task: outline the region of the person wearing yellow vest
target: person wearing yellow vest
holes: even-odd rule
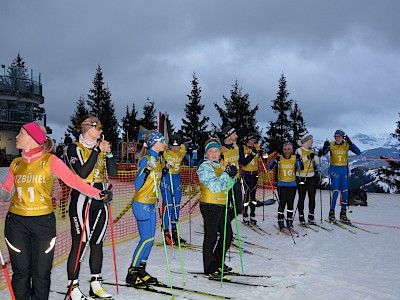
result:
[[[200,209],[204,222],[203,259],[204,274],[211,278],[221,278],[222,266],[223,258],[230,246],[233,235],[230,220],[225,223],[225,212],[227,200],[227,185],[230,177],[234,182],[237,172],[237,168],[233,165],[229,165],[225,168],[219,163],[221,146],[218,139],[213,138],[206,141],[205,146],[205,159],[201,160],[198,165],[197,172],[200,183],[201,192],[200,201]],[[228,274],[234,270],[224,264],[224,274]],[[226,232],[225,241],[225,254],[223,251],[224,228]],[[223,280],[230,280],[225,275]]]
[[[162,174],[167,172],[167,170],[162,170],[160,152],[164,151],[165,143],[165,139],[161,133],[157,131],[153,131],[149,133],[143,145],[141,156],[138,165],[138,169],[136,178],[134,182],[135,192],[132,202],[132,211],[135,217],[140,237],[139,242],[133,254],[132,260],[128,269],[128,273],[126,277],[126,283],[131,286],[140,287],[158,284],[157,278],[156,278],[147,273],[146,268],[147,262],[154,243],[156,226],[156,205],[160,205],[160,195],[159,191]]]
[[[46,129],[43,125],[32,122],[23,125],[16,137],[16,148],[22,150],[22,157],[15,158],[10,165],[4,184],[0,182],[0,199],[11,200],[5,223],[5,239],[8,249],[13,272],[12,281],[12,287],[17,300],[36,299],[48,299],[50,290],[50,279],[56,239],[56,220],[53,212],[52,197],[55,178],[59,178],[67,185],[91,197],[95,198],[97,202],[112,201],[112,191],[102,191],[85,183],[66,166],[63,161],[52,154],[54,146],[53,140],[46,137]]]
[[[245,138],[245,144],[242,146],[243,150],[244,158],[242,163],[243,167],[241,172],[244,184],[244,192],[245,190],[243,209],[243,221],[249,225],[250,222],[256,224],[257,222],[255,215],[255,210],[257,202],[256,199],[256,194],[258,182],[258,164],[260,157],[262,160],[262,151],[257,143],[256,143],[259,137],[256,133],[249,133]],[[249,221],[248,209],[250,206],[250,219]]]
[[[305,134],[298,143],[300,147],[296,149],[295,153],[299,154],[304,164],[304,170],[297,170],[296,173],[297,185],[299,196],[298,204],[299,218],[300,225],[305,226],[304,205],[306,194],[308,194],[308,224],[315,224],[314,212],[315,208],[316,182],[314,167],[317,157],[312,149],[313,140],[313,136],[309,134]]]
[[[284,213],[285,207],[287,204],[287,212],[286,225],[289,229],[293,227],[293,213],[294,201],[296,193],[296,169],[304,169],[304,166],[301,160],[299,155],[292,155],[293,149],[292,144],[288,143],[283,143],[283,155],[278,154],[274,160],[269,164],[268,168],[271,169],[278,167],[278,185],[277,183],[278,189],[279,202],[278,213],[278,225],[280,230],[285,229],[284,218],[285,220]]]
[[[360,149],[355,145],[352,142],[342,129],[337,129],[334,135],[335,141],[330,142],[326,141],[322,149],[318,153],[319,158],[330,152],[330,167],[331,189],[333,193],[331,205],[329,213],[329,220],[332,222],[336,222],[335,213],[335,209],[336,203],[339,193],[341,193],[341,203],[340,220],[346,223],[350,223],[350,221],[347,217],[346,210],[348,203],[348,154],[349,150],[357,155],[361,154]]]
[[[166,144],[163,154],[163,161],[165,166],[169,165],[168,173],[163,176],[160,186],[161,192],[163,199],[163,215],[164,237],[167,244],[172,245],[178,245],[178,235],[176,225],[179,222],[180,206],[182,195],[181,170],[182,162],[186,154],[186,150],[185,146],[182,142],[182,137],[178,134],[172,134],[168,144]],[[180,236],[180,243],[182,244],[187,242]]]
[[[228,125],[222,129],[221,150],[221,160],[220,162],[223,167],[227,167],[229,165],[234,165],[239,171],[240,158],[243,157],[243,152],[241,155],[241,148],[237,144],[238,136],[235,128]],[[239,173],[236,176],[236,181],[233,189],[229,191],[229,212],[230,218],[232,221],[235,217],[233,205],[235,205],[237,215],[241,214],[243,210],[242,189]]]
[[[90,234],[92,234],[89,242],[90,246],[90,252],[89,265],[91,274],[89,294],[94,297],[100,297],[106,299],[111,299],[112,295],[105,291],[101,283],[102,281],[101,273],[103,262],[103,241],[106,234],[109,218],[108,205],[97,201],[92,201],[91,198],[74,189],[71,192],[69,212],[72,240],[71,249],[68,259],[67,266],[68,280],[70,281],[71,289],[70,295],[72,300],[79,299],[86,299],[79,287],[79,273],[80,269],[79,262],[80,258],[79,247],[80,243],[83,250],[86,245]],[[111,151],[111,146],[109,142],[105,140],[101,140],[102,134],[102,125],[96,116],[87,115],[75,120],[75,125],[80,133],[78,141],[70,144],[67,150],[68,161],[70,162],[72,171],[89,184],[100,189],[106,189],[105,178],[106,171],[109,176],[116,176],[118,167]],[[87,208],[89,209],[88,218],[84,227],[86,212]],[[98,220],[95,226],[95,219]]]

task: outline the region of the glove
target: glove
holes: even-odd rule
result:
[[[225,172],[232,178],[234,178],[238,172],[238,171],[235,165],[228,165],[227,167],[226,165]]]
[[[348,137],[346,134],[345,139],[349,146],[352,146],[353,144],[349,137]]]
[[[263,156],[263,150],[259,149],[261,150],[258,150],[258,156],[261,157]]]
[[[275,159],[277,163],[278,162],[279,162],[281,158],[280,159],[280,155],[277,155]]]
[[[172,160],[167,160],[165,166],[165,168],[169,169],[167,170],[172,169],[173,165],[174,165]]]
[[[323,151],[321,148],[318,152],[318,157],[322,157]]]
[[[300,161],[301,159],[301,157],[299,153],[296,153],[296,159]]]
[[[148,174],[153,170],[154,170],[156,166],[156,162],[153,160],[148,160],[146,165],[143,171],[147,174]]]
[[[306,157],[310,160],[314,159],[315,155],[314,153],[311,153]]]
[[[111,202],[113,198],[113,194],[111,190],[107,189],[108,190],[104,190],[100,192],[100,200],[106,205]]]
[[[164,177],[168,172],[169,174],[169,169],[165,166],[162,170],[162,177]]]

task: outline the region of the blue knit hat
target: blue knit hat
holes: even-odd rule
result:
[[[216,149],[221,150],[221,146],[219,142],[216,140],[212,140],[214,139],[210,140],[206,143],[205,148],[205,152],[206,154],[208,150],[212,148],[218,148]]]
[[[339,129],[335,131],[335,136],[337,134],[341,136],[343,138],[345,136],[345,132],[343,130]]]
[[[149,136],[146,142],[146,144],[148,148],[152,148],[157,142],[157,141],[161,141],[162,138],[163,140],[163,136],[160,132],[156,131],[153,131]],[[165,143],[165,140],[164,141]]]

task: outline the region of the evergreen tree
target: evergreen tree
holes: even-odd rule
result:
[[[156,129],[157,127],[157,120],[155,106],[154,101],[150,101],[150,100],[149,96],[146,103],[143,108],[143,117],[140,121],[140,125],[144,126],[145,128],[149,130]]]
[[[25,63],[23,59],[20,55],[19,53],[18,53],[16,58],[13,61],[11,65],[8,69],[7,71],[10,78],[29,79],[29,74],[28,70],[25,66]]]
[[[393,160],[382,157],[380,158],[385,159],[387,159],[389,165],[387,166],[382,167],[378,170],[378,174],[380,181],[388,185],[389,189],[388,191],[398,193],[400,193],[400,163],[397,162]],[[400,144],[400,121],[397,121],[397,127],[395,131],[396,132],[391,135],[399,140],[399,146]]]
[[[240,88],[237,79],[232,86],[230,99],[224,96],[224,103],[226,110],[222,109],[216,102],[214,105],[218,112],[222,121],[221,130],[224,126],[229,125],[235,128],[238,135],[239,139],[243,139],[245,135],[251,132],[258,132],[258,127],[256,123],[255,115],[258,110],[258,104],[252,110],[250,107],[249,94],[242,94],[242,89]]]
[[[208,125],[209,117],[201,116],[205,105],[201,103],[201,87],[199,87],[199,82],[194,72],[191,82],[192,86],[191,94],[187,96],[189,100],[189,103],[185,104],[185,109],[184,109],[186,118],[182,120],[182,133],[183,137],[192,141],[193,143],[198,145],[200,149],[198,151],[205,151],[201,150],[204,144],[209,137],[209,133],[207,130]],[[198,157],[202,157],[202,153],[198,152]]]
[[[291,141],[294,147],[294,149],[297,148],[297,141],[301,139],[307,132],[307,131],[303,117],[300,109],[296,101],[294,101],[294,105],[292,109],[291,108],[290,118],[292,122],[293,125],[292,130],[293,137],[292,141]]]
[[[139,120],[137,119],[137,115],[138,113],[135,108],[135,104],[133,102],[132,104],[132,108],[130,112],[129,111],[128,106],[126,106],[126,112],[125,117],[122,118],[122,127],[123,133],[122,137],[125,142],[127,138],[127,132],[128,134],[128,138],[130,141],[136,139],[137,139],[139,126]]]
[[[276,95],[276,99],[272,100],[272,105],[271,106],[274,112],[278,114],[277,121],[270,121],[264,142],[268,145],[265,145],[272,151],[277,151],[281,152],[282,148],[284,142],[293,141],[291,134],[293,126],[291,121],[288,117],[287,113],[290,112],[292,106],[293,100],[288,100],[289,93],[287,90],[287,85],[286,78],[283,73],[279,80],[279,89]]]
[[[84,95],[81,95],[77,102],[77,104],[73,115],[70,116],[70,120],[72,124],[68,126],[67,130],[68,134],[72,135],[76,141],[79,137],[79,133],[77,129],[74,124],[74,120],[76,119],[78,120],[84,116],[89,114],[89,112],[86,106],[86,101],[84,97]]]
[[[99,119],[103,126],[103,133],[106,140],[111,142],[115,144],[118,140],[119,134],[118,122],[115,113],[115,109],[111,99],[111,93],[108,88],[109,87],[104,87],[103,73],[100,65],[98,65],[93,81],[93,87],[89,91],[87,103],[89,107],[89,113],[95,116]]]

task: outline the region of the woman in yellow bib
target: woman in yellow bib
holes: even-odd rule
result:
[[[44,126],[32,122],[22,126],[19,133],[16,137],[16,147],[22,150],[22,156],[13,160],[11,164],[4,184],[0,183],[0,199],[11,199],[10,208],[5,221],[5,238],[8,248],[13,271],[12,286],[17,300],[36,299],[48,299],[50,288],[50,279],[56,239],[56,222],[52,202],[52,195],[55,177],[59,178],[67,185],[101,202],[108,195],[108,200],[112,200],[112,193],[108,191],[101,191],[85,183],[66,166],[64,162],[51,153],[54,147],[53,140],[46,137],[46,130]]]

